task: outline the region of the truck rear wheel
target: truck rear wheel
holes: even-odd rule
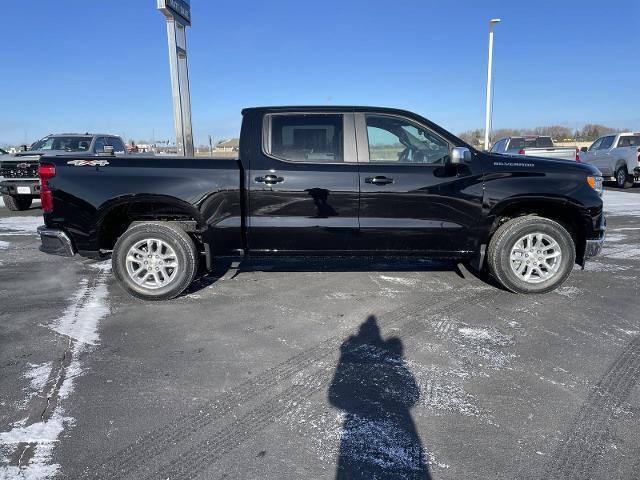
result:
[[[626,166],[622,166],[617,169],[615,179],[616,177],[616,185],[620,188],[626,189],[632,187],[634,182],[633,176],[630,176]]]
[[[145,222],[130,227],[116,242],[112,256],[112,265],[114,273],[121,286],[133,296],[147,300],[164,300],[174,298],[186,289],[193,280],[198,269],[199,254],[193,241],[183,229],[166,222]]]
[[[533,216],[526,216],[513,219],[500,226],[490,240],[487,259],[490,272],[497,281],[507,289],[517,293],[546,293],[560,286],[567,279],[573,268],[575,261],[575,246],[572,236],[562,225],[550,219]]]
[[[12,211],[21,211],[29,209],[31,207],[33,199],[31,197],[23,196],[14,196],[2,194],[2,198],[7,208]]]

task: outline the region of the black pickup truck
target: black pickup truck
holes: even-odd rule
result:
[[[422,117],[406,111],[383,107],[268,107],[244,109],[238,159],[133,157],[43,157],[39,166],[45,225],[39,228],[44,252],[67,255],[101,256],[111,254],[113,270],[120,284],[132,295],[151,300],[177,297],[195,278],[202,258],[208,270],[216,257],[254,255],[311,255],[315,256],[394,255],[455,259],[469,263],[474,269],[487,269],[507,289],[522,293],[544,293],[561,285],[575,265],[600,252],[605,234],[601,174],[595,167],[575,162],[484,153]]]

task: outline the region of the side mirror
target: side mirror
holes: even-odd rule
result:
[[[450,163],[456,165],[464,163],[471,161],[471,153],[469,149],[465,147],[454,147],[451,151],[450,159]]]
[[[580,151],[582,152],[586,152],[588,151],[588,147],[581,147]]]

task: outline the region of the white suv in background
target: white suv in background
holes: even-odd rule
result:
[[[634,180],[640,179],[640,132],[630,133],[632,132],[606,135],[597,139],[589,148],[583,147],[580,154],[580,161],[592,164],[598,168],[602,173],[604,177],[614,177],[618,187],[623,188],[629,188],[633,186]]]

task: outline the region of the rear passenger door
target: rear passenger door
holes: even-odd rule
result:
[[[360,177],[360,235],[358,249],[368,251],[384,251],[392,253],[424,253],[439,256],[454,255],[475,250],[478,236],[476,231],[482,210],[482,168],[480,159],[473,155],[471,162],[453,166],[448,161],[452,144],[425,126],[398,115],[356,113],[356,132]]]
[[[254,146],[246,178],[249,195],[247,211],[248,245],[251,252],[270,253],[300,254],[318,252],[346,252],[353,248],[358,232],[359,181],[354,129],[354,117],[352,113],[330,111],[325,113],[269,113],[262,116],[262,144]]]

